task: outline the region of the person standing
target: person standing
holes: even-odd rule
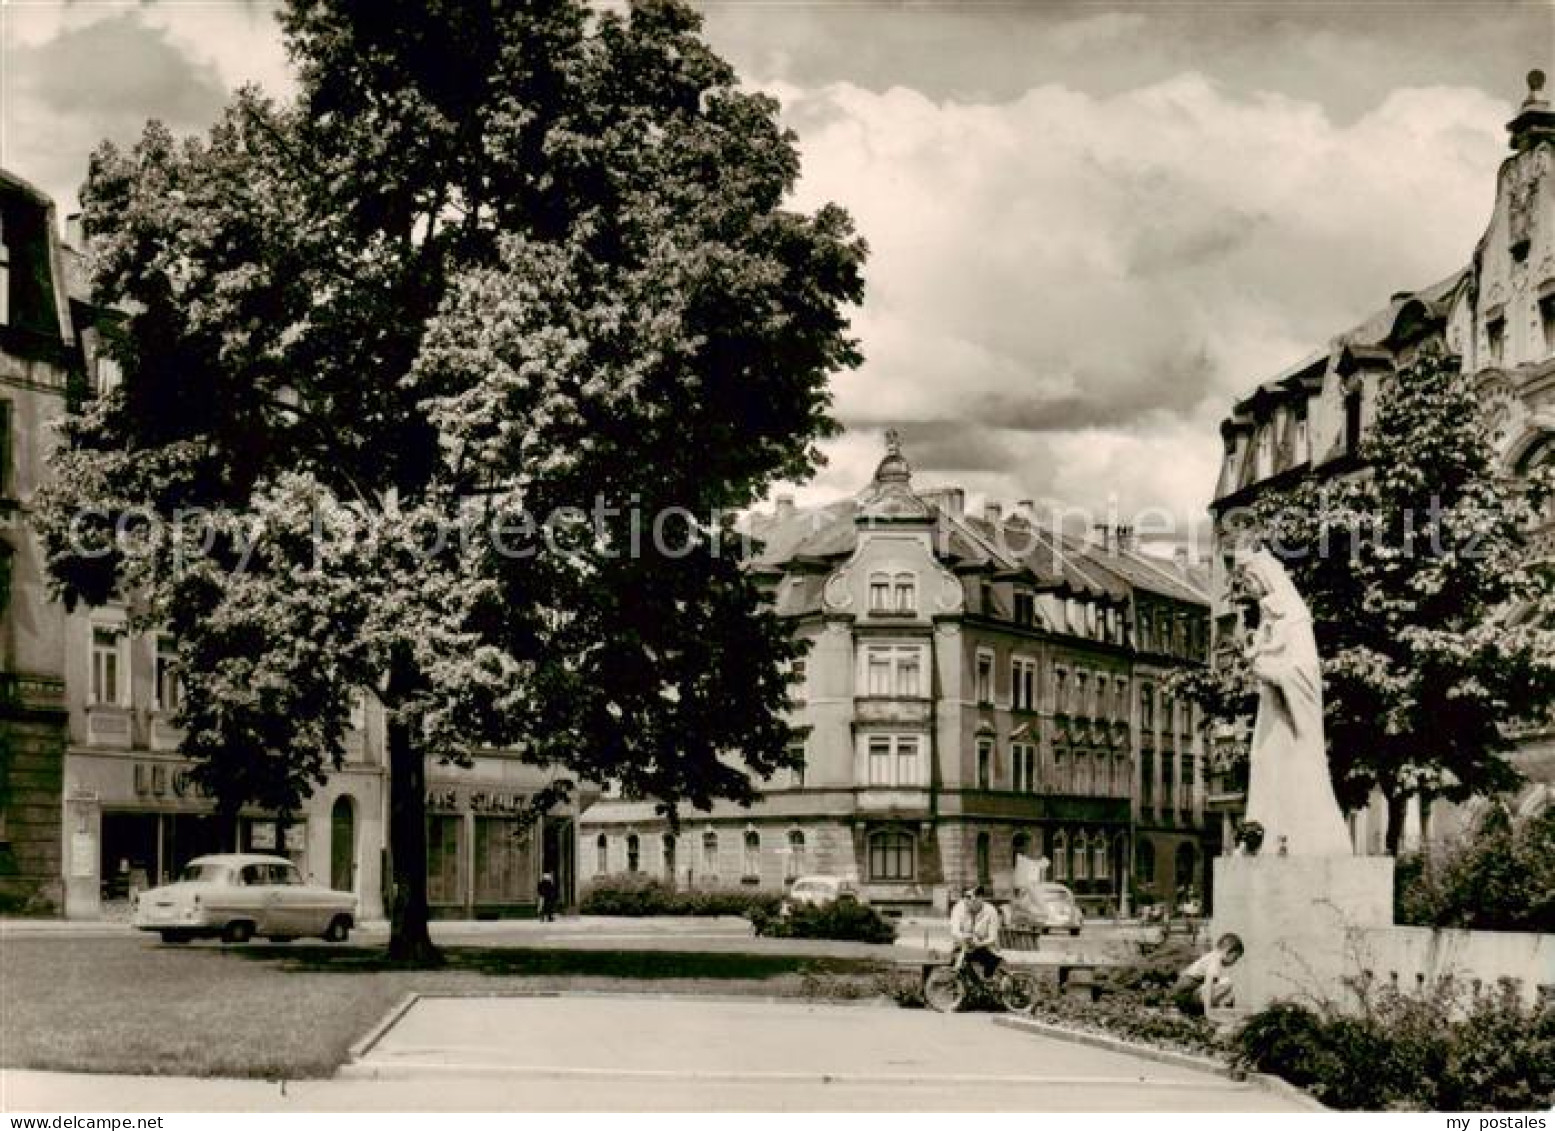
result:
[[[537,886],[537,893],[539,901],[539,918],[544,922],[554,921],[555,916],[555,908],[557,893],[557,887],[554,877],[549,871],[542,875]]]

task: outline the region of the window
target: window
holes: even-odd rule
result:
[[[1091,790],[1090,771],[1091,763],[1088,750],[1078,749],[1073,752],[1073,791],[1079,793],[1086,793]]]
[[[1033,743],[1017,742],[1012,745],[1012,765],[1013,787],[1016,792],[1033,793],[1037,792],[1036,770],[1037,762],[1037,748]]]
[[[628,873],[635,873],[639,871],[640,863],[640,840],[636,834],[629,834],[626,839],[627,869]]]
[[[1067,700],[1068,690],[1067,671],[1060,667],[1054,667],[1054,710],[1056,714],[1067,714],[1070,706]]]
[[[890,610],[891,586],[889,577],[884,574],[873,574],[870,581],[870,612],[886,612]]]
[[[802,704],[806,702],[807,696],[807,661],[803,658],[793,660],[790,669],[789,689],[790,699],[797,704]]]
[[[1126,722],[1129,714],[1129,687],[1127,678],[1117,678],[1115,686],[1115,705],[1113,713],[1113,717],[1117,720]]]
[[[1358,455],[1360,450],[1362,421],[1362,392],[1357,384],[1346,391],[1343,402],[1345,425],[1345,441],[1347,454]]]
[[[1088,717],[1091,713],[1091,686],[1089,673],[1084,671],[1075,671],[1075,680],[1074,693],[1077,705],[1076,713]]]
[[[919,698],[925,695],[923,673],[923,649],[917,646],[905,647],[872,646],[866,649],[866,672],[868,695],[877,697]]]
[[[461,816],[436,815],[428,817],[427,840],[428,859],[427,896],[430,904],[458,904],[463,902],[464,882],[464,820]]]
[[[794,764],[790,771],[791,788],[803,788],[805,784],[806,754],[806,743],[802,739],[789,744],[788,753]]]
[[[910,613],[916,611],[916,580],[915,575],[908,573],[898,573],[894,580],[894,608],[897,613]]]
[[[1504,315],[1499,315],[1487,321],[1486,328],[1489,357],[1491,363],[1497,365],[1502,363],[1505,353],[1505,335],[1506,323]]]
[[[1182,758],[1181,777],[1181,787],[1180,802],[1183,809],[1191,809],[1196,782],[1196,772],[1194,755],[1186,754]]]
[[[1110,870],[1108,842],[1105,832],[1098,832],[1092,839],[1092,864],[1091,873],[1093,878],[1103,880],[1109,878]]]
[[[124,632],[116,627],[94,626],[92,630],[92,702],[96,704],[124,706],[128,697],[125,688],[127,669],[124,655],[126,640]]]
[[[608,837],[602,833],[596,837],[596,854],[595,871],[599,876],[609,873],[608,844]]]
[[[806,840],[804,832],[798,829],[789,831],[787,836],[788,844],[788,853],[785,862],[785,877],[792,878],[803,874],[807,871]]]
[[[718,869],[718,837],[715,832],[709,831],[703,834],[702,843],[702,863],[703,871],[710,875],[716,874]]]
[[[670,833],[664,833],[661,839],[663,876],[671,882],[675,881],[677,870],[677,841],[675,835]]]
[[[1140,684],[1140,726],[1142,731],[1153,731],[1155,723],[1153,690],[1150,684]]]
[[[1119,796],[1128,797],[1130,792],[1129,767],[1127,752],[1119,751],[1115,756],[1113,766],[1113,793]]]
[[[178,673],[178,654],[174,638],[165,634],[156,636],[155,679],[155,705],[158,710],[166,712],[176,711],[182,698],[181,680]]]
[[[1052,856],[1053,875],[1054,881],[1063,881],[1069,878],[1068,842],[1066,834],[1061,831],[1054,836]]]
[[[1031,711],[1036,709],[1036,681],[1037,665],[1035,659],[1016,657],[1012,661],[1013,709]]]
[[[743,845],[742,875],[747,878],[760,877],[760,837],[758,833],[752,830],[745,833]]]
[[[977,878],[980,884],[987,885],[991,883],[991,841],[988,833],[983,832],[978,834],[976,841],[975,854]]]
[[[868,738],[866,771],[868,784],[872,786],[890,786],[913,787],[925,784],[921,768],[919,736],[876,734]]]
[[[977,757],[977,767],[976,771],[977,789],[986,790],[992,789],[994,744],[993,739],[983,738],[977,741],[976,753]]]
[[[1141,840],[1136,843],[1135,863],[1135,880],[1142,887],[1149,887],[1153,885],[1156,867],[1156,861],[1154,843],[1148,840]]]
[[[1555,351],[1555,292],[1541,298],[1539,302],[1539,311],[1545,345],[1546,350]]]
[[[1035,624],[1035,598],[1032,592],[1024,590],[1016,590],[1014,594],[1014,619],[1017,624],[1028,626]]]
[[[977,702],[981,704],[992,704],[994,700],[993,677],[995,660],[992,652],[980,650],[976,657],[976,686],[975,690]]]
[[[1076,836],[1073,846],[1073,851],[1071,875],[1075,880],[1083,880],[1089,878],[1090,874],[1089,865],[1089,843],[1086,835],[1083,831]]]
[[[14,446],[13,423],[13,406],[10,400],[0,400],[0,495],[9,497],[12,493],[13,477],[11,469],[12,455]]]
[[[10,324],[10,259],[3,226],[0,226],[0,325]]]
[[[1152,753],[1148,751],[1141,752],[1140,768],[1141,782],[1140,789],[1142,805],[1148,807],[1154,805],[1154,758]]]
[[[1162,763],[1162,807],[1168,809],[1173,808],[1174,802],[1176,760],[1167,752],[1163,752]]]
[[[870,837],[868,857],[870,879],[874,881],[891,882],[911,881],[915,876],[914,859],[915,846],[913,838],[908,833],[897,831],[876,832]]]
[[[1069,787],[1069,768],[1066,749],[1061,746],[1054,746],[1054,788],[1061,792],[1067,792]]]

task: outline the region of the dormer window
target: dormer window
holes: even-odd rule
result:
[[[1032,592],[1025,590],[1015,590],[1013,601],[1015,622],[1020,625],[1031,626],[1035,621],[1035,598]]]
[[[898,573],[894,580],[894,610],[899,613],[910,613],[916,611],[916,580],[915,575],[908,573]]]
[[[886,612],[890,610],[891,594],[891,585],[890,578],[885,574],[878,573],[871,576],[870,583],[870,612]]]

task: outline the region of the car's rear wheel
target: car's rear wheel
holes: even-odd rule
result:
[[[1081,933],[1081,927],[1074,927],[1070,929],[1070,933],[1072,937],[1078,937]]]
[[[176,930],[164,930],[159,932],[162,942],[166,944],[184,944],[191,941],[191,936],[185,932]]]
[[[227,924],[223,930],[222,935],[223,942],[234,944],[240,944],[247,943],[254,935],[254,923],[243,920],[235,920]]]
[[[956,969],[947,966],[933,969],[924,980],[923,993],[925,1003],[938,1012],[949,1013],[958,1012],[965,1006],[969,991],[964,980]]]
[[[347,941],[351,927],[350,919],[346,916],[340,915],[332,919],[323,936],[327,942],[342,942]]]

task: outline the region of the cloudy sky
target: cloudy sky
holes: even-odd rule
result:
[[[819,477],[797,490],[802,503],[854,492],[869,478],[886,427],[899,427],[921,485],[960,483],[975,497],[1048,499],[1099,511],[1159,508],[1187,520],[1203,514],[1219,459],[1216,425],[1231,400],[1385,303],[1394,290],[1427,285],[1465,263],[1488,218],[1507,122],[1524,92],[1523,74],[1555,57],[1555,7],[1545,2],[1158,2],[1146,4],[728,0],[705,3],[708,36],[750,83],[779,94],[806,160],[799,204],[833,200],[849,207],[872,248],[867,302],[855,320],[868,362],[835,382],[837,414],[847,428]],[[189,132],[206,126],[233,86],[249,80],[283,92],[290,79],[267,2],[0,0],[0,164],[71,203],[92,146],[104,136],[128,141],[151,115]]]

